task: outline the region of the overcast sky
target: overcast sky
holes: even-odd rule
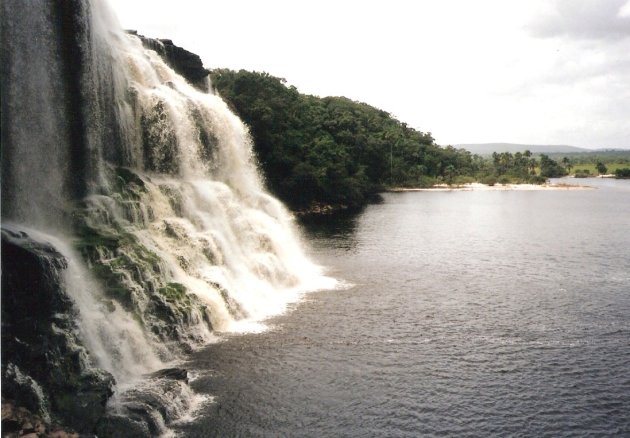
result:
[[[592,148],[611,147],[630,148],[630,0],[465,0],[381,1],[319,0],[315,1],[249,0],[195,1],[191,0],[109,0],[124,28],[135,29],[146,36],[172,39],[174,43],[200,55],[206,67],[262,71],[284,78],[302,92],[322,96],[341,95],[384,109],[414,128],[432,132],[439,144],[506,142],[533,144],[564,144]]]

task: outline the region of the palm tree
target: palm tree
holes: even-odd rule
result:
[[[573,167],[571,161],[568,157],[564,157],[562,160],[562,162],[567,170],[567,171],[570,175],[571,170]]]
[[[537,164],[537,162],[535,158],[531,158],[529,161],[529,165],[530,173],[531,175],[535,175],[535,171]]]

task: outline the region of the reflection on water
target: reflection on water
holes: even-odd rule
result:
[[[306,239],[310,242],[319,243],[323,246],[328,246],[332,245],[334,248],[350,250],[357,245],[356,234],[360,212],[353,212],[320,217],[313,217],[306,220],[302,221],[303,228]]]
[[[232,336],[198,353],[190,365],[200,376],[193,384],[198,391],[216,396],[197,421],[181,427],[187,436],[495,436],[630,435],[630,181],[587,180],[599,190],[516,192],[433,192],[384,194],[384,203],[370,206],[361,214],[310,226],[305,233],[312,246],[312,257],[330,268],[331,274],[354,285],[349,290],[316,292],[287,314],[270,321],[274,329],[266,333]]]

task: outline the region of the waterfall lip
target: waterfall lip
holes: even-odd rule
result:
[[[56,249],[59,253],[65,257],[68,256],[58,249],[59,246],[64,247],[65,245],[61,240],[69,237],[67,236],[56,234],[51,234],[50,231],[46,231],[16,222],[11,220],[7,221],[3,220],[0,227],[3,233],[6,231],[5,236],[14,242],[18,242],[22,239],[29,238],[37,243],[49,245]]]

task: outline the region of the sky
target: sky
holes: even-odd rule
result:
[[[324,96],[344,96],[383,109],[413,128],[432,133],[438,144],[505,142],[528,144],[562,144],[590,148],[630,148],[630,0],[362,0],[320,0],[314,1],[264,0],[109,0],[122,26],[149,37],[171,39],[177,45],[199,55],[207,68],[226,68],[265,72],[284,79],[303,93]]]

